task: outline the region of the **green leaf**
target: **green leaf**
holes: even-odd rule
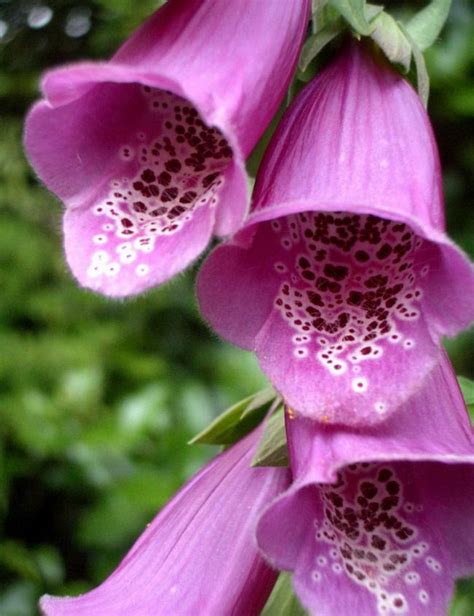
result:
[[[420,50],[423,51],[429,47],[435,42],[441,31],[445,23],[448,16],[451,4],[451,0],[432,0],[426,7],[418,12],[406,25],[406,29]]]
[[[339,12],[355,31],[359,34],[365,36],[370,35],[374,28],[367,19],[365,11],[365,0],[329,0],[331,5],[339,11]]]
[[[474,419],[474,381],[471,380],[463,376],[458,376],[458,381],[466,404],[469,412],[472,418]]]
[[[407,72],[409,70],[412,53],[412,46],[396,21],[387,12],[383,11],[372,21],[375,28],[371,35],[371,37],[379,46],[390,61],[402,65]]]
[[[244,399],[235,404],[221,414],[202,431],[190,440],[188,444],[200,443],[225,445],[232,444],[244,436],[260,423],[268,410],[272,401],[276,399],[276,394],[272,388],[268,388]]]
[[[252,461],[252,466],[288,466],[288,455],[284,416],[284,408],[282,406],[270,417],[265,427],[264,433]]]
[[[467,405],[474,404],[474,382],[466,377],[462,376],[458,376],[458,381],[466,403]]]
[[[306,616],[306,612],[300,604],[292,589],[291,581],[291,577],[289,573],[281,573],[271,594],[260,616]]]
[[[268,405],[278,399],[279,401],[279,398],[271,386],[251,396],[251,401],[242,413],[242,419],[248,415],[258,410],[263,406],[268,407]]]

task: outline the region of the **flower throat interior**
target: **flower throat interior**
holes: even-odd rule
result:
[[[124,163],[130,163],[134,171],[132,177],[115,177],[110,184],[110,189],[104,199],[94,207],[94,214],[103,219],[102,232],[92,238],[98,249],[93,253],[88,273],[92,278],[103,275],[114,276],[123,268],[133,263],[138,276],[146,276],[150,267],[145,263],[140,263],[140,255],[152,252],[158,237],[174,234],[191,221],[197,210],[206,205],[216,207],[218,200],[217,194],[224,181],[222,172],[227,166],[232,156],[231,148],[218,129],[207,126],[200,117],[196,109],[183,99],[167,91],[158,90],[145,86],[140,89],[147,103],[149,118],[150,134],[137,133],[130,142],[122,145],[116,156]],[[159,134],[157,138],[154,126]]]

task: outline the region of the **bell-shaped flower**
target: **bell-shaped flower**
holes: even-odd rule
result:
[[[318,616],[332,616],[336,614],[391,616],[402,614],[414,616],[442,616],[446,614],[455,578],[474,573],[474,442],[473,433],[457,383],[448,361],[443,357],[419,391],[394,415],[385,422],[365,429],[329,426],[303,418],[287,419],[287,432],[294,482],[287,492],[265,510],[257,527],[257,540],[270,565],[293,572],[293,588],[309,612]]]
[[[150,524],[115,571],[97,588],[81,596],[61,598],[44,596],[39,604],[45,616],[197,616],[242,614],[258,616],[276,581],[277,573],[268,567],[257,551],[254,535],[258,513],[277,495],[288,486],[288,469],[249,467],[260,431],[259,429],[214,459],[191,479]]]
[[[474,272],[464,255],[445,235],[441,176],[437,149],[427,114],[413,88],[381,58],[372,56],[362,45],[351,44],[340,57],[303,90],[281,121],[262,163],[255,186],[253,210],[244,229],[211,254],[201,272],[197,290],[203,315],[220,335],[237,345],[256,351],[261,367],[295,412],[323,421],[349,424],[374,423],[386,418],[418,388],[439,359],[438,341],[442,335],[453,335],[474,317]]]
[[[55,69],[46,74],[42,83],[44,99],[34,106],[26,122],[25,141],[28,156],[39,177],[66,205],[64,224],[66,258],[80,284],[107,295],[119,297],[137,293],[163,282],[186,267],[204,249],[213,233],[224,235],[237,231],[248,210],[248,190],[244,161],[276,111],[292,75],[309,16],[307,0],[249,0],[244,3],[215,0],[170,0],[135,32],[109,62],[81,63]]]

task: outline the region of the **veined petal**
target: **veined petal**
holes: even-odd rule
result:
[[[472,509],[474,505],[474,440],[471,426],[454,375],[444,357],[423,389],[393,418],[379,426],[362,430],[325,426],[303,419],[288,418],[287,431],[294,482],[288,491],[266,509],[257,527],[257,537],[260,548],[272,566],[292,571],[295,591],[310,614],[326,616],[349,612],[355,616],[408,614],[441,616],[445,615],[452,591],[454,578],[474,571]]]
[[[273,586],[277,574],[266,565],[258,554],[253,542],[253,533],[257,515],[261,508],[289,484],[287,469],[250,468],[254,448],[258,438],[258,431],[253,433],[213,460],[193,478],[154,519],[112,575],[97,588],[79,597],[58,598],[46,596],[40,601],[44,616],[74,615],[103,616],[171,616],[176,614],[194,616],[213,614],[259,614]]]
[[[293,71],[308,18],[308,1],[272,2],[273,6],[253,0],[244,5],[213,0],[183,2],[171,0],[138,29],[108,63],[82,63],[56,69],[46,74],[42,84],[45,99],[33,107],[26,124],[25,145],[32,164],[44,183],[62,199],[67,207],[95,211],[113,208],[121,210],[115,221],[102,220],[110,244],[117,243],[125,234],[154,245],[157,235],[179,232],[174,226],[197,228],[192,250],[187,250],[171,264],[159,249],[153,253],[153,271],[148,278],[136,281],[131,267],[125,264],[112,279],[86,272],[96,272],[89,261],[85,263],[70,262],[72,270],[82,285],[112,296],[136,293],[154,284],[158,284],[188,265],[204,247],[202,230],[194,222],[196,209],[209,201],[216,211],[212,218],[211,233],[223,234],[234,232],[241,224],[248,209],[248,192],[244,160],[276,111]],[[129,221],[125,230],[117,224],[123,218]],[[68,252],[89,252],[91,246]],[[90,245],[94,236],[85,235],[84,241]]]
[[[389,416],[421,386],[439,359],[440,336],[454,335],[474,317],[474,271],[464,255],[445,236],[438,155],[428,118],[413,88],[381,60],[375,59],[360,45],[349,46],[338,60],[305,88],[287,112],[274,135],[261,166],[255,186],[253,211],[244,229],[212,253],[202,269],[198,283],[198,295],[203,314],[218,333],[236,344],[255,350],[264,371],[295,412],[322,421],[355,425],[375,423]],[[220,287],[226,291],[217,300],[214,290]]]

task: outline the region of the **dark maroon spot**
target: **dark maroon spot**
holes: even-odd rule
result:
[[[348,268],[344,266],[336,266],[329,263],[324,266],[324,273],[327,277],[338,281],[342,281],[346,277],[348,273]]]
[[[150,169],[145,169],[141,175],[141,179],[145,182],[147,183],[151,183],[155,181],[156,177],[154,172]]]
[[[385,511],[392,509],[398,505],[399,501],[398,497],[394,496],[390,496],[384,498],[381,503],[381,509]]]
[[[389,481],[386,485],[386,489],[389,495],[395,495],[399,493],[400,491],[400,486],[398,482],[393,480]]]
[[[402,540],[406,540],[410,538],[414,533],[415,532],[411,529],[406,527],[403,527],[403,528],[397,531],[396,534],[397,537]]]
[[[165,163],[165,169],[171,173],[176,173],[180,171],[182,166],[180,161],[177,159],[171,159]]]
[[[137,212],[146,212],[146,206],[143,202],[139,201],[137,201],[133,203],[133,209]]]
[[[122,218],[121,221],[120,221],[123,226],[124,227],[129,228],[133,226],[133,222],[130,219],[126,218]]]
[[[176,205],[178,206],[174,206],[169,212],[169,218],[174,218],[186,211],[186,210],[187,209],[182,206]]]
[[[344,501],[343,500],[341,496],[335,492],[329,492],[327,495],[328,498],[332,503],[335,507],[342,507]]]
[[[363,481],[360,486],[360,490],[363,496],[368,499],[372,499],[373,498],[377,495],[378,491],[377,487],[372,483],[367,481]]]
[[[320,306],[324,306],[324,302],[322,300],[321,295],[313,291],[308,291],[307,295],[310,302],[315,305]]]
[[[368,253],[362,250],[358,250],[354,255],[356,260],[360,262],[366,262],[368,261],[370,257]]]
[[[158,183],[162,185],[163,186],[168,186],[171,181],[171,176],[168,172],[164,171],[163,170],[158,177]]]
[[[163,191],[161,195],[161,201],[164,202],[168,202],[175,199],[178,195],[178,188],[176,187],[171,187],[164,190]]]
[[[180,199],[180,203],[187,204],[191,203],[196,199],[197,195],[197,193],[193,191],[188,191],[184,193],[184,194]]]
[[[388,243],[384,243],[381,247],[377,252],[376,255],[378,259],[382,260],[387,258],[392,252],[392,248]]]
[[[387,284],[388,280],[388,276],[376,275],[367,279],[364,283],[366,287],[370,288],[374,288],[381,287]]]
[[[379,550],[384,550],[387,544],[388,543],[379,536],[374,534],[372,537],[371,542],[372,547]]]
[[[207,175],[202,181],[202,186],[206,188],[210,186],[214,180],[216,180],[219,175],[219,173],[212,173],[214,174]]]
[[[392,477],[393,473],[390,469],[384,468],[380,470],[378,474],[377,479],[382,482],[386,482],[387,481]]]
[[[363,294],[357,291],[350,291],[348,299],[348,303],[352,305],[360,305],[363,299]]]

